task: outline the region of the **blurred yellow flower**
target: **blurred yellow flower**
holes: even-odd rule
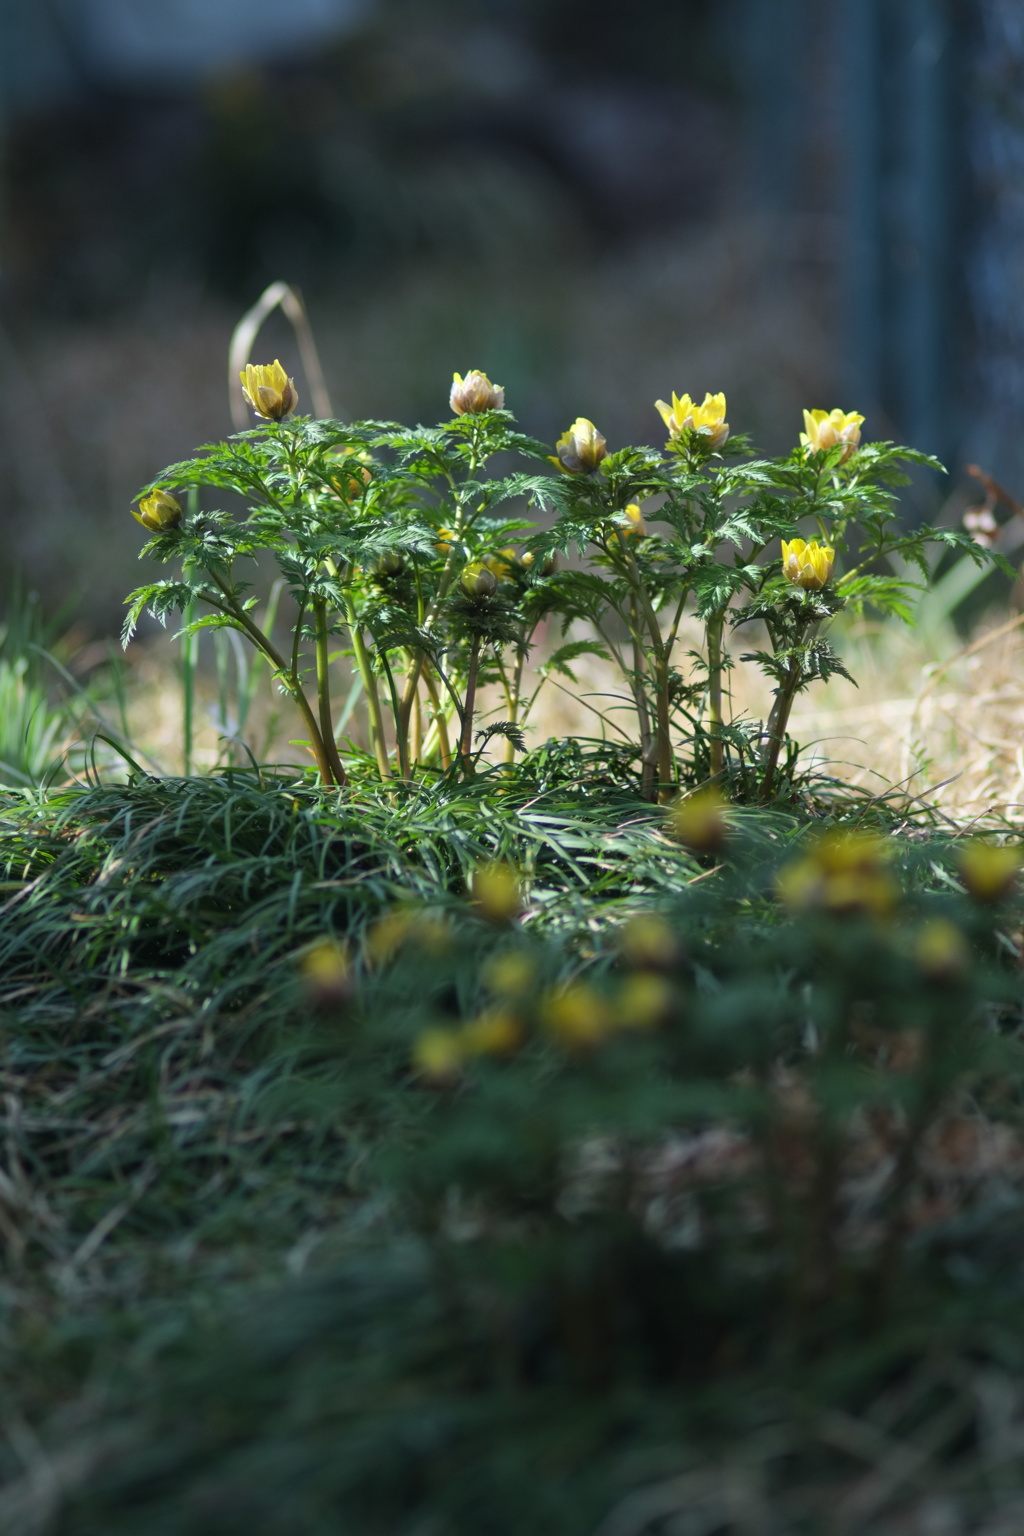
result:
[[[884,839],[867,833],[836,831],[821,837],[804,856],[784,866],[776,876],[776,889],[784,903],[792,910],[818,909],[840,914],[863,913],[878,917],[888,917],[897,903],[899,890],[887,866],[889,846]]]
[[[839,462],[845,462],[860,443],[860,429],[865,417],[857,412],[845,413],[837,408],[830,411],[818,409],[803,412],[805,430],[800,436],[801,443],[811,452],[827,451],[841,443],[848,445]]]
[[[412,1053],[414,1067],[422,1076],[436,1083],[448,1083],[458,1077],[465,1055],[464,1044],[459,1032],[453,1029],[436,1027],[423,1030],[415,1040]]]
[[[183,519],[183,508],[174,496],[163,490],[155,489],[139,501],[139,511],[132,510],[132,516],[149,531],[155,533],[166,532],[178,526]]]
[[[463,1050],[466,1055],[509,1055],[523,1043],[524,1030],[520,1020],[507,1009],[495,1008],[484,1013],[464,1027],[461,1038]]]
[[[507,862],[495,861],[477,868],[473,874],[472,887],[473,900],[480,914],[493,924],[504,924],[513,921],[522,912],[522,898],[520,878],[515,869]]]
[[[542,1018],[549,1031],[564,1045],[572,1049],[594,1046],[611,1034],[615,1027],[615,1017],[606,1000],[585,982],[573,982],[559,990],[548,994],[542,1006]]]
[[[245,400],[257,415],[265,419],[280,421],[296,408],[298,397],[293,380],[289,378],[279,361],[275,360],[272,365],[248,364],[240,375]]]
[[[498,953],[487,962],[483,970],[482,979],[489,989],[500,996],[521,997],[530,992],[536,980],[536,968],[534,962],[525,954],[519,951],[511,950]]]
[[[504,408],[504,388],[493,384],[483,372],[474,369],[468,371],[464,378],[458,373],[454,373],[449,404],[456,415],[473,414]]]
[[[350,960],[346,948],[335,940],[325,939],[316,943],[304,953],[300,961],[300,970],[309,995],[316,1006],[327,1008],[340,1005],[349,998],[352,988],[352,977]]]
[[[929,980],[938,981],[955,980],[966,972],[970,963],[970,951],[967,940],[961,930],[945,918],[937,917],[925,921],[914,936],[913,955],[921,971]]]
[[[339,472],[331,475],[331,484],[343,497],[359,495],[371,479],[370,456],[366,450],[361,450],[354,446],[348,445],[330,448],[326,456],[332,467],[336,464]]]
[[[622,929],[620,940],[621,953],[626,964],[633,968],[655,970],[671,968],[681,958],[681,946],[675,931],[663,915],[652,912],[640,912],[629,918]]]
[[[978,901],[993,902],[1004,899],[1012,891],[1022,864],[1022,851],[1019,847],[999,846],[976,840],[968,843],[959,854],[959,870],[967,891]]]
[[[670,812],[669,823],[674,836],[691,850],[700,853],[713,853],[722,846],[727,830],[724,812],[728,803],[719,790],[713,785],[699,790],[676,803]]]
[[[514,548],[509,547],[485,557],[483,563],[500,581],[508,578],[516,566],[523,564]]]
[[[579,417],[556,443],[556,456],[551,460],[565,472],[577,474],[594,472],[607,455],[606,440],[589,419]]]
[[[782,540],[782,561],[784,574],[794,584],[808,591],[819,591],[828,581],[833,568],[835,551],[832,547],[819,545],[815,539],[808,542],[798,538],[791,541]]]
[[[674,989],[665,977],[650,971],[634,973],[623,981],[615,1002],[615,1021],[621,1029],[645,1031],[658,1027],[670,1017],[676,1000]]]
[[[714,394],[706,393],[703,401],[699,406],[686,394],[679,398],[673,391],[671,406],[660,399],[654,403],[669,431],[670,439],[678,439],[686,432],[697,430],[706,438],[712,451],[720,449],[728,439],[730,432],[729,423],[725,420],[726,400],[724,393]]]
[[[639,538],[645,537],[648,531],[639,504],[631,503],[624,508],[621,521],[617,524],[624,537],[635,536]]]

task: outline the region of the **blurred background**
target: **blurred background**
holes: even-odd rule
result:
[[[789,0],[273,0],[0,0],[0,532],[3,564],[53,604],[71,602],[94,635],[117,628],[124,591],[139,580],[139,531],[126,512],[137,487],[196,444],[229,431],[225,351],[234,322],[274,278],[302,287],[338,415],[441,419],[453,369],[486,368],[528,429],[551,441],[577,413],[594,418],[612,444],[662,437],[651,402],[671,391],[727,391],[730,421],[771,451],[793,442],[803,405],[863,410],[869,436],[897,436],[959,467],[976,460],[1018,494],[1024,490],[1024,13],[1020,0],[862,0],[848,7]],[[274,321],[256,351],[288,362],[308,402],[291,334]],[[934,512],[944,489],[921,482],[907,513]]]

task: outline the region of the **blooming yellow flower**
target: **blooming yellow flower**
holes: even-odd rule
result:
[[[156,489],[140,500],[138,512],[132,509],[132,516],[149,531],[155,533],[166,532],[176,527],[182,522],[183,508],[174,496],[164,490]]]
[[[967,844],[960,853],[959,866],[961,877],[969,894],[980,902],[993,902],[1005,898],[1013,888],[1022,865],[1022,853],[1020,847],[1000,846],[977,840]]]
[[[580,416],[556,443],[556,456],[552,459],[564,472],[577,474],[594,472],[607,455],[606,440],[591,421]]]
[[[845,413],[837,408],[830,411],[822,409],[804,410],[805,431],[800,435],[800,441],[810,452],[826,451],[844,442],[847,446],[840,462],[845,462],[860,443],[860,428],[865,418],[857,412]]]
[[[239,376],[242,384],[244,398],[257,415],[265,419],[280,421],[296,408],[298,397],[293,381],[286,373],[279,360],[270,365],[248,364]]]
[[[618,525],[624,537],[634,536],[638,538],[646,537],[648,531],[639,504],[631,503],[625,507],[621,520]]]
[[[728,439],[730,431],[729,424],[725,419],[726,401],[724,393],[714,394],[706,393],[703,402],[698,406],[687,393],[680,398],[673,391],[671,406],[660,399],[654,403],[669,431],[670,439],[678,439],[685,432],[697,430],[707,438],[710,448],[715,451],[721,448]]]
[[[464,378],[458,373],[454,373],[449,404],[456,415],[473,414],[504,408],[504,387],[492,384],[484,372],[475,369],[468,371]]]
[[[782,540],[782,561],[784,573],[791,582],[808,591],[819,591],[828,582],[834,564],[835,550],[829,546],[821,546],[814,540],[807,542],[798,538],[791,541]]]
[[[470,597],[485,597],[493,595],[497,591],[498,579],[494,572],[481,562],[472,562],[465,567],[460,578],[460,584],[465,594]]]
[[[342,1004],[349,998],[352,988],[352,975],[350,959],[346,948],[335,940],[325,939],[316,943],[304,953],[300,962],[300,969],[308,992],[314,1004],[319,1007],[328,1008]]]

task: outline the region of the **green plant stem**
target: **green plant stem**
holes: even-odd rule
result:
[[[803,672],[802,656],[798,655],[792,659],[786,676],[779,688],[769,718],[766,730],[767,743],[761,789],[762,797],[767,799],[773,790],[781,748],[784,741],[789,718]]]
[[[182,637],[181,650],[182,673],[183,737],[183,770],[185,777],[191,777],[193,770],[194,731],[194,707],[197,651],[197,635],[189,633]],[[188,627],[194,622],[196,613],[195,599],[190,599],[183,612],[184,625]]]
[[[725,608],[719,607],[709,618],[706,628],[708,664],[708,721],[711,777],[720,777],[724,770],[724,741],[722,736],[723,718],[722,704],[723,692],[723,669],[722,640],[725,618]]]
[[[330,694],[329,661],[329,631],[326,599],[316,597],[314,604],[316,648],[316,668],[320,729],[326,751],[334,776],[339,784],[345,783],[345,773],[335,741]]]
[[[473,725],[481,641],[480,636],[474,636],[471,646],[463,710],[460,750],[463,771],[467,779],[471,774],[472,731]]]
[[[392,770],[388,756],[377,681],[362,635],[362,629],[351,597],[345,593],[346,620],[350,633],[357,666],[363,683],[367,704],[372,746],[381,777],[384,781],[392,777]]]
[[[430,742],[431,733],[435,731],[443,768],[447,770],[451,767],[452,755],[447,726],[447,719],[429,663],[424,661],[422,676],[431,704],[433,715],[432,724],[424,750]]]
[[[298,679],[297,670],[289,667],[274,645],[238,603],[228,586],[214,570],[209,571],[210,576],[223,595],[224,603],[222,610],[230,614],[258,648],[268,657],[298,706],[310,735],[310,742],[324,788],[332,787],[336,780],[316,718]],[[343,785],[349,781],[342,767],[342,777],[336,781]]]

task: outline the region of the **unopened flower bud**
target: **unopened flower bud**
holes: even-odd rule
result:
[[[378,577],[388,578],[399,574],[405,569],[405,562],[402,556],[394,551],[387,551],[380,556],[376,564],[375,573]]]
[[[149,531],[155,533],[167,532],[179,525],[183,517],[183,508],[174,496],[163,490],[155,489],[139,501],[139,511],[132,510],[132,516]]]
[[[454,374],[450,397],[451,408],[456,415],[475,414],[487,411],[502,409],[504,405],[504,388],[491,383],[486,374],[478,370],[469,370],[464,378],[458,373]]]
[[[556,443],[556,457],[551,460],[567,473],[580,474],[594,472],[607,455],[606,440],[589,419],[579,417]]]
[[[264,419],[280,421],[294,410],[298,402],[298,395],[293,382],[278,360],[271,365],[248,364],[239,376],[242,384],[244,398],[257,415]]]
[[[648,531],[639,504],[631,503],[624,509],[621,520],[618,525],[624,537],[634,536],[638,538],[646,537]]]
[[[460,578],[460,584],[465,594],[470,597],[489,597],[496,593],[498,585],[498,577],[481,562],[474,562],[466,566]]]

